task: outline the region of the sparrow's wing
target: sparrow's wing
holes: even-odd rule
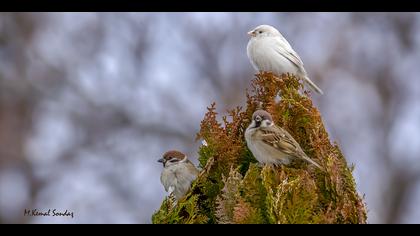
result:
[[[293,49],[284,37],[275,37],[274,39],[273,37],[274,48],[277,53],[286,58],[293,63],[298,67],[302,67],[303,69],[303,62],[299,56]]]
[[[308,157],[294,138],[285,130],[280,127],[276,126],[271,126],[260,130],[263,132],[262,137],[262,141],[271,146],[282,152],[294,157],[298,158],[303,159],[319,168],[321,170],[325,171],[320,165]]]
[[[293,156],[299,156],[301,155],[300,151],[301,149],[299,145],[293,138],[289,133],[280,127],[274,126],[273,126],[261,129],[262,134],[261,135],[261,140],[265,143],[288,155]]]
[[[177,181],[177,183],[188,183],[188,188],[190,184],[190,183],[195,180],[199,173],[199,172],[192,162],[188,160],[186,160],[185,163],[180,163],[178,164],[179,166],[178,170],[173,173],[175,173],[175,177]]]
[[[193,176],[194,174],[195,178],[199,173],[199,171],[195,166],[190,160],[187,160],[187,165],[188,163],[187,168],[189,169]]]

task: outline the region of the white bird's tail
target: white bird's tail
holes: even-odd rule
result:
[[[323,95],[323,91],[314,83],[309,79],[310,78],[306,76],[304,77],[305,81],[309,84],[307,85],[311,85],[309,86],[318,93],[322,95]]]

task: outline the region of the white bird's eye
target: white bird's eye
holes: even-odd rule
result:
[[[264,32],[260,30],[260,31],[257,32],[260,34],[262,34]]]

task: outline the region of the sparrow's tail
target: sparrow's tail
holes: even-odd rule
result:
[[[323,93],[323,91],[314,83],[309,79],[310,78],[306,76],[304,79],[305,79],[305,81],[309,84],[312,89],[313,89],[318,93],[322,95]]]
[[[308,162],[314,165],[318,168],[323,171],[325,171],[323,167],[322,167],[317,163],[308,157],[309,156],[303,155],[303,158]]]

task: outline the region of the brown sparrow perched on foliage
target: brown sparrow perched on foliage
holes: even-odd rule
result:
[[[263,71],[272,72],[280,77],[284,73],[292,73],[303,79],[310,87],[320,94],[323,94],[322,90],[313,82],[309,78],[305,70],[301,59],[288,42],[277,29],[269,25],[260,25],[247,34],[251,36],[247,46],[247,54],[250,61],[254,68],[259,71]]]
[[[285,130],[275,125],[270,114],[263,110],[258,110],[253,113],[251,124],[246,128],[245,137],[248,147],[255,157],[260,163],[277,165],[280,164],[288,165],[297,160],[304,160],[314,165],[320,169],[323,170],[321,166],[312,160],[305,154],[300,146],[290,134]]]
[[[171,150],[163,154],[163,158],[162,158],[157,161],[163,163],[164,168],[161,174],[161,182],[166,190],[169,194],[173,193],[177,201],[187,193],[190,188],[192,181],[195,180],[199,173],[198,169],[188,159],[186,155],[181,152],[175,150]]]

